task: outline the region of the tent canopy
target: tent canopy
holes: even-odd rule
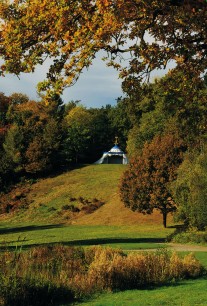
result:
[[[97,164],[128,164],[128,159],[125,153],[119,148],[117,144],[115,144],[115,146],[111,148],[111,150],[107,152],[104,152],[102,156],[99,160],[94,163]]]

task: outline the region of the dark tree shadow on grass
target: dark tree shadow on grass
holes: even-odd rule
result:
[[[60,166],[60,167],[54,170],[49,173],[43,174],[41,178],[52,178],[65,173],[68,172],[69,172],[86,167],[90,164],[72,163],[74,164]]]
[[[65,226],[62,224],[52,224],[50,225],[38,225],[24,226],[18,227],[4,228],[0,228],[0,235],[3,234],[8,234],[19,233],[32,231],[43,230],[58,228]]]
[[[161,247],[157,244],[161,244],[166,242],[167,241],[163,238],[116,238],[110,237],[112,238],[106,238],[86,239],[80,240],[62,241],[64,242],[59,241],[50,243],[36,244],[29,244],[29,240],[23,240],[25,239],[9,242],[7,243],[9,244],[2,243],[0,246],[0,251],[4,251],[5,249],[13,251],[19,248],[21,248],[25,250],[27,250],[34,247],[48,246],[61,245],[72,247],[96,246],[100,245],[101,246],[106,246],[110,245],[112,247],[116,247],[118,243],[119,244],[136,244],[151,243],[155,244],[155,245],[150,248],[156,248],[154,249]],[[144,248],[136,245],[136,249],[140,249],[144,251]],[[18,244],[18,246],[13,246],[9,245],[12,243],[13,244]],[[25,244],[24,246],[24,242],[28,242]],[[21,241],[22,243],[23,241],[22,246],[21,245]]]
[[[184,224],[181,224],[177,225],[167,227],[169,228],[174,228],[175,230],[173,233],[167,236],[166,241],[168,242],[172,241],[173,238],[178,234],[184,232],[188,229],[188,226]]]
[[[8,251],[9,249],[13,250],[18,249],[16,248],[21,247],[24,249],[28,249],[33,247],[42,246],[48,246],[57,244],[61,244],[67,246],[93,246],[102,245],[100,246],[108,245],[116,247],[119,244],[131,244],[130,249],[133,248],[133,244],[137,244],[135,249],[143,249],[143,246],[139,248],[139,244],[144,244],[142,243],[151,244],[155,244],[149,248],[158,248],[157,244],[162,244],[166,242],[166,238],[138,238],[114,237],[86,239],[77,239],[65,241],[57,241],[50,243],[42,243],[44,244],[39,243],[31,244],[29,240],[20,236],[19,236],[16,241],[10,241],[6,242],[2,241],[0,244],[0,249],[4,251],[5,247]],[[5,228],[0,228],[0,235],[7,235],[16,233],[20,235],[27,232],[53,229],[57,229],[66,226],[63,224],[53,224],[49,225],[34,225],[17,227]]]
[[[78,240],[74,240],[66,242],[63,242],[64,245],[75,246],[82,246],[99,245],[118,244],[122,243],[124,244],[128,243],[132,244],[134,243],[138,244],[145,243],[162,243],[166,242],[165,238],[116,238],[110,237],[112,238],[100,238],[90,239]]]

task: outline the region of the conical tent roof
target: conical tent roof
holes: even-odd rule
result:
[[[126,155],[119,147],[116,140],[115,144],[108,152],[104,152],[102,156],[99,160],[94,163],[96,164],[128,164],[128,159]]]
[[[108,153],[119,154],[124,154],[123,150],[122,152],[121,150],[118,146],[117,143],[116,145],[112,147],[110,151],[108,151]]]

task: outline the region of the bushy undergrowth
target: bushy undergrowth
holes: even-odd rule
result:
[[[184,232],[184,231],[179,233],[175,235],[172,239],[173,242],[182,243],[198,243],[203,244],[207,243],[207,231],[206,231],[189,230]]]
[[[40,247],[34,248],[28,251],[14,252],[5,252],[0,255],[0,264],[1,268],[0,283],[0,305],[53,305],[58,302],[70,302],[77,298],[89,296],[96,292],[101,292],[107,290],[117,290],[136,289],[146,287],[150,285],[158,285],[185,278],[198,277],[204,273],[204,269],[198,261],[190,254],[181,259],[177,254],[164,251],[144,253],[132,253],[125,255],[122,251],[109,248],[93,247],[87,249],[70,247],[65,247],[60,245],[52,247]]]

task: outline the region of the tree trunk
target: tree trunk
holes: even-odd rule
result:
[[[163,212],[163,225],[165,229],[167,226],[167,212]]]

